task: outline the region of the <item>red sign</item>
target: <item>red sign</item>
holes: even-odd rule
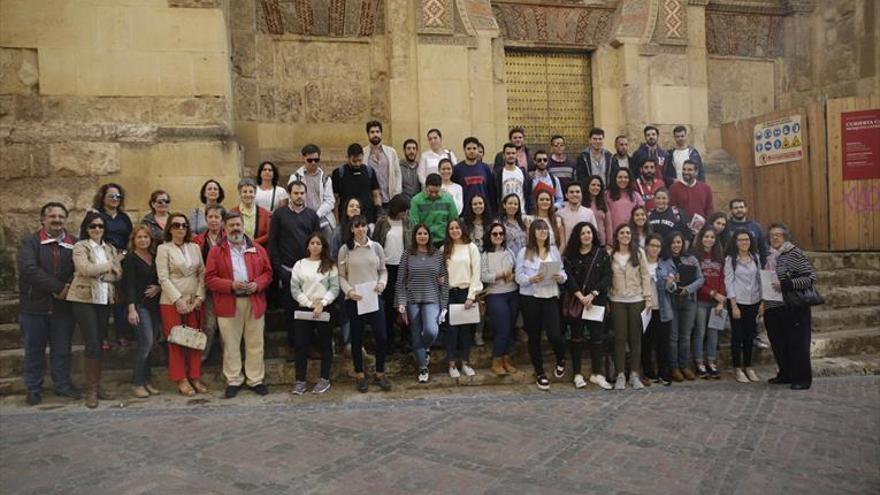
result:
[[[880,178],[880,108],[862,111],[846,112],[841,113],[841,124],[843,180],[855,180]]]

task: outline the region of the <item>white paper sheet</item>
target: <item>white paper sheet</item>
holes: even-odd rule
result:
[[[539,271],[538,273],[544,275],[545,282],[551,280],[552,276],[560,272],[562,267],[561,262],[557,261],[541,261]]]
[[[641,317],[643,329],[643,333],[645,333],[648,326],[651,320],[652,316],[652,312],[653,311],[646,309],[641,312]]]
[[[317,319],[312,311],[295,311],[294,316],[296,320],[317,321],[326,322],[330,322],[330,313],[326,312],[319,313]]]
[[[720,331],[724,330],[728,316],[727,310],[722,308],[722,309],[719,315],[713,307],[710,311],[710,314],[708,323],[708,327],[716,330]]]
[[[768,301],[774,301],[783,302],[783,296],[781,291],[773,288],[772,284],[774,283],[778,284],[779,280],[776,272],[769,270],[761,270],[760,273],[761,277],[762,295],[762,299]]]
[[[475,303],[470,309],[465,309],[465,304],[449,304],[449,324],[453,326],[479,323],[480,319],[479,309],[479,305]]]
[[[355,290],[362,298],[357,303],[358,315],[368,314],[379,310],[378,295],[374,290],[377,284],[376,280],[355,285]]]
[[[589,310],[585,307],[582,313],[582,319],[591,321],[595,321],[600,322],[604,321],[605,307],[602,306],[592,305]]]

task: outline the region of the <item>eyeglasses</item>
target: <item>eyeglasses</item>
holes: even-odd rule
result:
[[[171,224],[171,228],[176,229],[185,229],[189,228],[187,223],[175,222],[172,223]]]
[[[123,199],[123,195],[121,194],[108,194],[107,197],[109,199]]]
[[[162,205],[167,205],[171,204],[171,200],[169,199],[159,199],[155,201],[155,204]]]
[[[770,232],[769,235],[769,237],[784,237],[785,234],[782,232]]]
[[[103,224],[99,223],[88,224],[88,230],[94,230],[98,229],[102,230],[105,228]]]
[[[307,158],[306,161],[308,163],[316,163],[320,162],[320,158]]]
[[[537,163],[544,163],[548,162],[548,158],[536,158],[535,161]]]
[[[504,235],[505,234],[501,231],[494,231],[496,232],[491,232],[491,236],[494,237],[503,237]]]

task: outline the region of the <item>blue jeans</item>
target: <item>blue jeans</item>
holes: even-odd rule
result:
[[[149,357],[155,341],[161,329],[161,323],[158,308],[152,309],[140,304],[137,308],[137,313],[139,317],[139,323],[137,327],[137,346],[135,357],[133,384],[137,386],[142,386],[148,383],[151,377],[151,370],[149,362]]]
[[[41,390],[46,366],[45,349],[48,342],[50,349],[51,376],[55,390],[62,390],[72,386],[71,375],[71,349],[74,321],[69,308],[50,315],[42,315],[19,313],[19,323],[23,333],[25,348],[25,355],[23,380],[28,392],[37,392]],[[56,306],[68,304],[55,302]]]
[[[438,303],[418,303],[407,305],[407,312],[410,323],[411,341],[412,348],[420,369],[427,368],[426,349],[429,349],[436,339],[439,332],[439,326],[438,319],[440,311],[440,307]]]
[[[514,326],[518,308],[518,291],[511,291],[511,292],[499,294],[488,294],[486,297],[486,309],[494,331],[493,353],[493,357],[499,357],[510,354],[514,340]]]
[[[707,328],[710,313],[715,306],[713,303],[703,302],[697,302],[696,323],[694,337],[694,359],[697,364],[702,364],[705,349],[705,357],[707,361],[715,362],[717,355],[718,329]],[[705,348],[704,345],[704,337],[705,339]]]
[[[688,297],[682,297],[677,295],[672,297],[673,318],[670,325],[670,365],[672,369],[683,369],[689,367],[690,355],[690,342],[696,319],[696,310],[697,306],[696,301],[692,300]]]
[[[349,317],[351,336],[351,347],[355,373],[364,373],[363,352],[363,339],[365,328],[365,323],[369,322],[373,331],[375,347],[375,367],[377,373],[384,373],[385,369],[386,347],[386,329],[385,314],[383,309],[383,298],[379,295],[379,310],[368,314],[358,315],[356,301],[346,300],[346,309]]]

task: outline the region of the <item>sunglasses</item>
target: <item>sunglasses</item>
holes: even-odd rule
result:
[[[98,229],[102,230],[106,227],[103,224],[99,223],[92,223],[94,224],[89,224],[87,228],[89,230],[94,230]]]
[[[121,194],[109,194],[108,193],[107,198],[112,199],[123,199],[123,195]]]
[[[308,163],[316,163],[320,162],[320,158],[307,158],[306,161]]]
[[[162,205],[167,205],[171,204],[171,200],[169,198],[168,200],[164,199],[160,199],[155,201],[155,204]]]
[[[176,229],[185,229],[189,228],[187,223],[175,222],[172,223],[171,224],[171,228]]]
[[[536,158],[535,161],[537,163],[544,163],[548,162],[548,158]]]
[[[504,233],[500,231],[494,231],[496,232],[491,232],[491,236],[494,237],[503,237]]]

